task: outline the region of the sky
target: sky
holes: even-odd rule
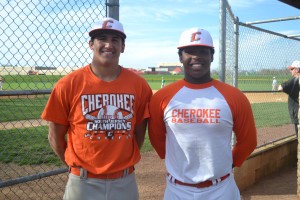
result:
[[[98,17],[105,15],[103,8],[105,0],[0,0],[0,7],[0,65],[63,67],[80,67],[91,61],[92,53],[88,45],[89,38],[88,33]],[[219,34],[220,30],[219,15],[219,0],[119,0],[119,19],[123,25],[127,37],[125,51],[120,58],[120,65],[130,68],[143,69],[157,66],[161,63],[179,63],[177,49],[178,41],[181,33],[188,28],[199,27],[207,30],[211,33],[216,51],[214,61],[211,66],[212,69],[219,69]],[[241,22],[249,22],[300,16],[300,10],[276,0],[228,0],[234,15],[238,17]],[[256,25],[256,26],[285,34],[300,34],[300,19],[295,20]]]
[[[120,15],[119,19],[123,24],[125,31],[127,35],[125,52],[121,55],[120,64],[128,67],[139,68],[156,67],[159,63],[174,62],[178,62],[177,46],[180,35],[184,30],[193,27],[200,27],[209,31],[213,37],[214,45],[216,49],[215,59],[212,65],[212,69],[218,69],[218,64],[219,56],[218,52],[219,46],[219,1],[217,0],[158,0],[141,0],[137,1],[129,0],[120,0]],[[296,16],[300,16],[300,10],[296,8],[287,5],[279,1],[275,0],[228,0],[234,15],[238,17],[241,22],[248,22],[291,17]],[[258,24],[256,26],[285,34],[300,34],[300,19],[296,20]]]

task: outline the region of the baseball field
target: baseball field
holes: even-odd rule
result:
[[[38,119],[48,98],[48,95],[27,95],[23,96],[0,97],[0,133],[2,137],[0,141],[0,169],[0,180],[8,180],[24,176],[51,171],[62,167],[60,162],[51,150],[48,144],[47,137],[47,127],[45,122]],[[241,81],[240,86],[245,90],[249,90],[245,94],[252,105],[258,131],[259,146],[271,141],[282,138],[293,133],[293,128],[290,123],[287,108],[287,95],[281,92],[277,92],[273,94],[270,90],[271,86],[271,82],[266,78],[258,78],[255,80]],[[147,137],[142,150],[142,160],[136,167],[136,174],[139,185],[140,195],[141,199],[162,199],[163,192],[165,184],[165,171],[164,164],[152,149]],[[15,197],[22,197],[24,199],[54,199],[62,195],[67,177],[66,173],[49,177],[26,183],[20,184],[2,189],[0,193],[0,199],[18,199]],[[18,76],[14,77],[6,77],[3,89],[10,90],[51,89],[55,83],[60,77],[36,76],[27,76],[23,77]],[[154,92],[160,88],[161,81],[161,76],[155,76],[151,75],[145,77]],[[172,76],[167,77],[163,76],[167,84],[181,78]]]
[[[54,85],[63,75],[5,75],[1,77],[5,78],[4,79],[3,86],[3,90],[33,90],[52,89]],[[254,74],[252,75],[240,75],[238,78],[238,88],[243,91],[264,91],[268,92],[271,91],[273,74]],[[163,74],[165,75],[153,74],[145,74],[141,76],[143,76],[153,90],[157,90],[161,87],[161,83],[162,77],[165,81],[166,85],[170,83],[183,78],[183,75],[169,75]],[[276,76],[278,84],[282,83],[290,78],[290,74],[286,73],[282,73]],[[226,77],[226,83],[232,84],[232,77]],[[218,75],[211,74],[214,79],[218,79]]]

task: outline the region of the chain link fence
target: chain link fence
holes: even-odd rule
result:
[[[95,20],[107,15],[107,8],[110,4],[106,0],[66,1],[62,0],[46,1],[18,0],[19,1],[5,0],[0,2],[1,13],[0,18],[0,81],[2,85],[0,96],[0,199],[61,199],[64,191],[67,178],[67,171],[49,146],[47,136],[48,129],[47,124],[39,119],[54,84],[63,76],[83,66],[91,60],[88,48],[88,31]],[[225,78],[226,82],[244,91],[251,101],[259,134],[259,144],[263,145],[270,142],[270,134],[273,141],[295,134],[290,121],[287,106],[287,96],[282,93],[272,91],[272,80],[274,76],[279,84],[288,79],[290,75],[286,68],[293,60],[299,59],[300,51],[299,39],[292,38],[240,22],[234,15],[227,3],[226,12],[226,46],[224,50],[226,62],[225,69]]]
[[[254,114],[256,125],[258,132],[258,139],[259,147],[295,134],[294,126],[291,121],[288,111],[287,94],[276,91],[278,86],[292,77],[287,68],[293,61],[299,59],[300,51],[300,38],[293,37],[254,26],[249,23],[240,22],[238,17],[235,16],[226,0],[226,12],[225,29],[221,31],[226,41],[225,48],[225,82],[239,88],[243,91],[250,100]],[[274,91],[272,87],[273,79],[276,79],[276,90]]]
[[[107,15],[107,7],[109,2],[105,0],[86,0],[76,1],[54,0],[39,1],[25,0],[1,0],[0,5],[0,30],[1,34],[0,43],[0,90],[0,141],[0,199],[62,199],[67,179],[67,169],[61,163],[49,146],[47,137],[48,131],[47,123],[39,119],[54,84],[63,76],[87,64],[91,59],[88,44],[88,31],[95,21]]]

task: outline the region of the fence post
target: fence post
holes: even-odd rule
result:
[[[220,81],[225,82],[225,77],[226,59],[226,7],[227,1],[225,0],[220,0],[220,34],[219,38],[220,42],[219,55],[220,75],[219,76]]]
[[[107,1],[106,5],[108,8],[108,17],[115,18],[113,19],[119,20],[119,0],[108,0],[108,3]]]
[[[235,37],[235,65],[233,80],[233,84],[237,89],[238,87],[238,72],[239,68],[238,59],[239,53],[238,55],[239,50],[238,45],[239,47],[239,18],[237,17],[236,16],[234,28],[235,30],[234,29]]]
[[[297,138],[298,142],[297,149],[297,196],[299,200],[300,198],[300,161],[299,163],[300,157],[300,145],[299,141],[300,141],[299,137],[300,135],[298,131]],[[299,105],[298,114],[298,121],[300,118],[300,107]],[[300,89],[299,92],[298,102],[300,102],[299,99],[300,101]],[[298,78],[298,83],[300,87],[300,81]],[[300,129],[300,125],[298,123],[298,130]]]

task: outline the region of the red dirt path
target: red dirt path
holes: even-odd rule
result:
[[[163,195],[165,186],[165,176],[166,172],[165,170],[164,161],[160,159],[154,151],[143,153],[141,161],[136,166],[136,174],[139,188],[140,198],[142,200],[156,200],[163,199]],[[291,200],[296,199],[296,167],[284,170],[280,173],[266,179],[252,187],[241,193],[243,200]],[[43,178],[39,184],[35,183],[22,184],[14,187],[1,189],[0,194],[0,199],[18,199],[15,194],[20,193],[17,197],[21,197],[20,199],[27,199],[29,194],[22,198],[23,191],[30,191],[30,199],[34,199],[38,200],[43,199],[51,199],[51,193],[46,190],[55,191],[62,195],[63,188],[67,177],[66,174],[58,177]],[[287,125],[280,127],[269,127],[258,129],[258,135],[259,145],[293,134],[293,125]],[[270,102],[287,102],[287,96],[282,93],[270,94],[272,93],[247,93],[246,95],[249,99],[251,103]],[[8,165],[1,164],[0,166],[1,170],[8,170]],[[0,127],[7,129],[9,124],[0,123]],[[14,166],[16,171],[24,170],[24,167]],[[42,186],[43,182],[47,182],[47,178],[49,180],[48,185]],[[28,125],[34,125],[33,120]],[[34,166],[27,166],[33,170]],[[21,122],[21,126],[27,124]],[[4,175],[0,173],[0,179]],[[11,126],[16,127],[16,123]],[[57,181],[53,181],[54,178]]]

